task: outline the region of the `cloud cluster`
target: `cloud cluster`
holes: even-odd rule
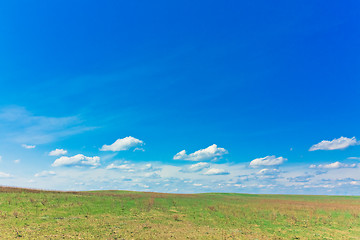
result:
[[[100,165],[100,157],[97,156],[91,157],[84,156],[83,154],[78,154],[76,155],[71,157],[63,156],[55,160],[53,164],[52,165],[53,167],[68,166],[88,166],[95,167]]]
[[[333,150],[344,149],[350,146],[357,145],[358,143],[358,142],[355,137],[349,138],[345,137],[341,137],[339,138],[331,140],[333,141],[324,140],[312,146],[309,150],[309,151],[324,150]]]
[[[200,161],[215,160],[221,157],[229,152],[226,149],[217,147],[217,146],[218,145],[214,144],[204,149],[201,149],[190,154],[186,154],[186,153],[185,149],[176,154],[173,158],[175,160],[181,160],[196,161]]]
[[[152,191],[164,191],[168,192],[175,191],[191,192],[196,187],[200,191],[232,191],[234,186],[250,192],[260,188],[266,189],[261,191],[273,191],[270,189],[297,191],[296,188],[301,191],[307,188],[318,189],[323,188],[327,190],[347,185],[351,187],[360,186],[360,180],[356,178],[357,169],[351,169],[360,166],[359,164],[336,162],[327,164],[311,165],[312,170],[308,169],[308,164],[304,165],[299,164],[299,169],[294,169],[291,165],[283,171],[280,167],[288,158],[278,157],[274,155],[254,159],[249,163],[227,164],[229,163],[217,164],[210,161],[222,158],[229,151],[214,144],[206,148],[189,153],[183,150],[173,156],[173,160],[193,161],[186,164],[163,164],[155,161],[156,167],[150,162],[132,162],[112,159],[121,151],[129,150],[134,152],[145,151],[142,147],[145,143],[141,140],[128,135],[128,137],[118,139],[110,145],[97,146],[97,150],[109,151],[113,153],[99,153],[104,164],[102,168],[97,168],[100,164],[100,157],[96,156],[90,157],[80,154],[73,156],[66,156],[67,150],[59,148],[46,153],[57,158],[52,164],[53,167],[59,167],[66,166],[75,168],[58,168],[54,171],[40,171],[33,176],[37,177],[36,182],[45,182],[49,184],[57,184],[58,180],[70,183],[74,178],[90,188],[114,186],[108,188],[119,188],[125,186],[129,189],[135,190],[148,189]],[[0,108],[0,120],[10,122],[21,121],[22,128],[29,138],[20,138],[16,141],[17,147],[22,143],[31,143],[36,145],[21,145],[27,149],[33,149],[39,144],[48,142],[62,136],[70,135],[76,132],[86,131],[80,126],[81,122],[77,117],[61,118],[51,118],[32,115],[22,111],[2,114]],[[359,143],[355,138],[341,137],[330,141],[324,140],[312,146],[308,151],[344,149]],[[0,171],[0,178],[11,178],[12,175]],[[344,180],[333,179],[344,175],[354,177]],[[2,182],[10,182],[15,179],[3,179]],[[29,137],[32,133],[36,140],[32,141]],[[347,159],[359,160],[359,157],[351,157]],[[86,171],[75,166],[86,167]],[[22,121],[22,117],[26,117],[26,121]],[[49,181],[46,177],[50,177],[53,181]],[[57,126],[62,130],[56,131]],[[65,132],[70,129],[72,133]],[[70,176],[65,180],[64,176]]]
[[[331,169],[348,168],[353,168],[357,167],[357,164],[348,164],[342,163],[337,161],[337,162],[332,163],[328,164],[323,164],[317,165],[313,164],[309,166],[309,168],[313,168],[326,169]]]
[[[103,145],[100,151],[114,151],[112,152],[123,151],[128,150],[133,147],[141,146],[145,143],[143,141],[130,136],[129,136],[122,139],[117,139],[113,144],[109,145]]]
[[[270,166],[275,166],[283,164],[288,159],[281,157],[277,157],[274,155],[270,156],[268,156],[261,158],[257,158],[251,161],[250,163],[250,167]]]

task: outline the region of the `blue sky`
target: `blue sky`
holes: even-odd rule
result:
[[[36,1],[13,1],[0,4],[0,124],[0,185],[66,190],[121,189],[168,192],[230,192],[318,194],[360,194],[360,131],[358,126],[360,82],[360,46],[359,3],[355,1],[340,2],[332,1],[271,2],[258,0],[249,2],[229,1],[151,1]]]

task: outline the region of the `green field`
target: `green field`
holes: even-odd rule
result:
[[[360,197],[330,196],[269,195],[233,194],[170,194],[117,191],[71,192],[50,192],[2,187],[0,191],[0,239],[12,239],[16,238],[29,239],[360,239]]]

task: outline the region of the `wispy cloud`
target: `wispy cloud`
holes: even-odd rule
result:
[[[42,177],[53,176],[57,174],[53,171],[48,171],[44,170],[44,171],[37,173],[33,176],[38,177]]]
[[[214,144],[204,149],[201,149],[192,153],[188,155],[185,150],[183,150],[176,154],[173,158],[175,160],[181,160],[198,161],[215,160],[221,157],[229,152],[226,149],[217,147],[217,146],[218,145]]]
[[[16,107],[8,107],[0,110],[0,119],[1,121],[0,130],[5,133],[3,135],[9,140],[20,143],[29,142],[33,144],[42,144],[51,142],[64,137],[77,134],[94,129],[94,127],[89,127],[85,126],[83,121],[77,116],[63,117],[58,117],[38,116],[31,113],[22,107],[14,106]]]
[[[145,151],[145,149],[143,148],[134,148],[133,152],[138,151],[146,152]]]
[[[135,138],[131,136],[126,137],[121,139],[117,139],[113,144],[109,145],[103,145],[101,149],[99,150],[104,151],[112,151],[114,152],[119,151],[123,151],[128,150],[133,147],[141,146],[145,143],[143,141]],[[140,148],[136,149],[139,150],[139,149]]]
[[[268,166],[275,166],[283,164],[287,159],[283,157],[277,157],[274,155],[270,156],[268,156],[261,158],[257,158],[251,161],[250,163],[250,167]]]
[[[358,143],[355,137],[349,138],[345,137],[341,137],[339,138],[331,140],[333,141],[324,140],[312,146],[309,150],[309,151],[324,150],[335,150],[348,148],[350,146],[357,145]]]
[[[161,178],[161,177],[158,173],[154,172],[149,172],[151,173],[145,173],[144,177],[146,178],[157,179]]]
[[[37,146],[36,145],[32,145],[22,144],[21,146],[26,149],[33,149]]]
[[[184,167],[179,171],[184,172],[198,172],[202,170],[210,167],[210,164],[206,162],[200,162],[186,167]]]
[[[256,179],[263,179],[261,180],[270,179],[274,179],[279,178],[279,173],[280,175],[281,171],[277,169],[265,168],[257,172],[258,173],[253,174]]]
[[[313,168],[326,169],[330,169],[347,168],[353,168],[357,167],[357,164],[348,164],[342,163],[337,161],[337,162],[332,163],[328,164],[323,164],[317,165],[313,164],[309,166],[309,168]]]
[[[12,178],[13,176],[12,175],[8,173],[0,172],[0,178]]]
[[[308,174],[307,175],[303,175],[294,177],[286,178],[291,182],[309,182],[314,176],[315,175]]]
[[[142,167],[141,170],[144,171],[157,171],[162,169],[158,167],[155,167],[150,163],[146,164],[144,164],[146,165]]]
[[[276,169],[262,169],[255,174],[260,175],[278,175],[280,172],[280,170]]]

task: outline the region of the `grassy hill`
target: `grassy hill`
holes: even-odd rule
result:
[[[69,192],[40,191],[36,190],[0,187],[0,239],[12,239],[16,238],[31,239],[360,239],[360,197],[330,196],[262,195],[240,194],[172,194],[119,191]]]

